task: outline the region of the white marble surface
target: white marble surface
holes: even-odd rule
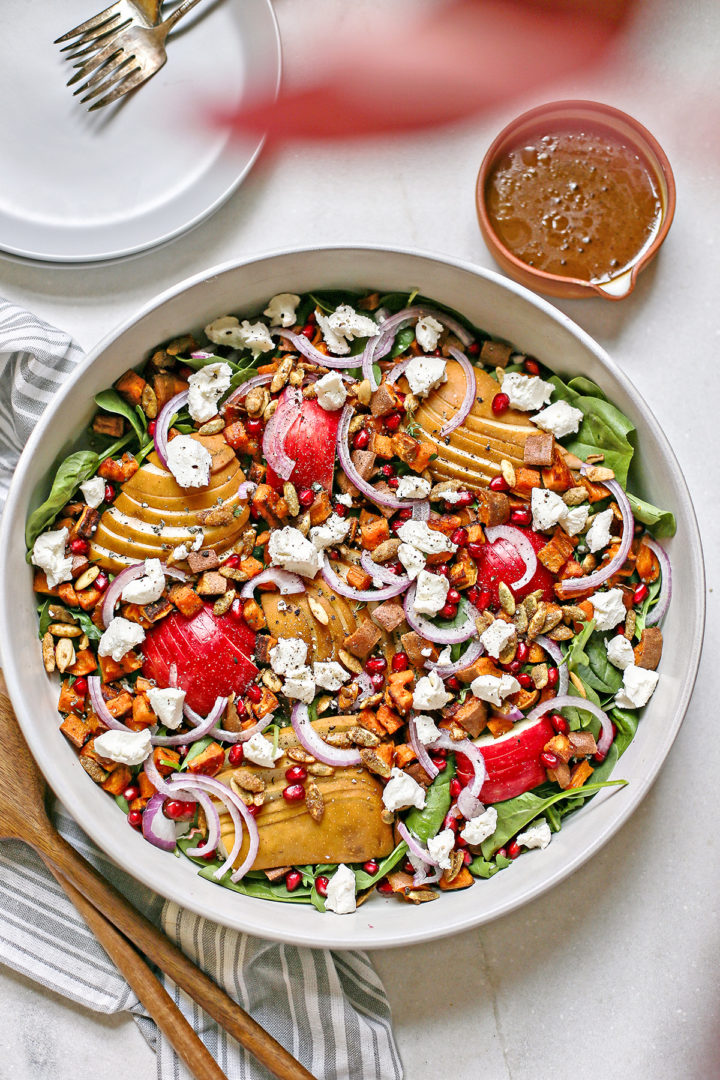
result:
[[[710,612],[704,660],[692,706],[668,761],[641,808],[602,852],[563,885],[494,925],[439,943],[375,955],[394,1009],[396,1029],[408,1080],[442,1075],[497,1080],[706,1080],[719,1074],[717,965],[719,877],[714,782],[720,765],[714,668],[720,641],[713,585],[718,571],[716,466],[720,377],[718,373],[718,152],[710,105],[720,103],[716,66],[720,8],[715,0],[654,0],[643,5],[614,68],[570,81],[455,129],[437,135],[340,150],[291,148],[264,164],[215,218],[171,247],[124,264],[90,270],[42,268],[0,260],[0,292],[73,332],[86,348],[153,294],[185,276],[222,260],[301,243],[368,241],[433,249],[492,266],[474,219],[473,180],[482,155],[495,131],[523,107],[562,96],[597,98],[636,114],[657,135],[673,163],[678,184],[678,214],[661,256],[643,276],[633,297],[617,305],[598,300],[566,302],[561,307],[603,344],[641,389],[669,434],[693,492],[706,546]],[[88,1080],[99,1072],[144,1078],[154,1075],[153,1057],[130,1019],[92,1015],[0,969],[0,1080]],[[344,18],[342,0],[277,0],[291,72],[312,62],[309,10],[328,20]],[[384,0],[358,0],[356,5],[376,18]]]

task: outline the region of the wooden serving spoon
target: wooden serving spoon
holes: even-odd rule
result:
[[[279,1080],[315,1080],[310,1072],[176,947],[170,940],[91,867],[54,828],[45,809],[45,783],[24,740],[8,697],[0,692],[0,794],[0,835],[7,839],[17,839],[31,846],[56,875],[74,903],[80,892],[78,909],[160,1026],[164,1030],[181,1056],[192,1055],[188,1064],[200,1080],[219,1080],[224,1076],[160,984],[152,985],[153,976],[129,942],[162,970]]]

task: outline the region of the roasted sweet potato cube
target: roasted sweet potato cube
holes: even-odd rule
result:
[[[116,439],[123,436],[125,428],[125,421],[121,416],[111,415],[102,412],[98,412],[93,419],[92,428],[95,433],[109,436]]]
[[[415,674],[411,669],[398,672],[391,672],[387,678],[387,684],[386,697],[402,715],[406,715],[412,706],[413,695],[412,690],[415,680]],[[378,718],[384,723],[382,718],[378,713]]]
[[[463,867],[457,875],[449,882],[444,873],[438,883],[441,891],[452,891],[464,889],[473,885],[474,879],[467,867]]]
[[[203,601],[189,585],[185,584],[181,584],[172,587],[169,592],[168,598],[186,618],[191,618],[199,613],[204,606]]]
[[[562,453],[556,444],[553,451],[553,459],[551,467],[542,469],[542,478],[545,487],[558,493],[566,491],[575,486],[575,481],[566,463]]]
[[[395,746],[394,751],[394,764],[399,768],[403,769],[416,759],[416,754],[411,745],[403,743]]]
[[[573,747],[568,737],[563,734],[556,734],[544,745],[544,751],[552,753],[556,755],[561,762],[568,763],[573,756]]]
[[[548,779],[557,783],[562,790],[566,790],[570,787],[571,779],[570,768],[565,762],[558,762],[558,765],[553,769],[546,769]]]
[[[346,576],[347,584],[356,589],[361,590],[368,589],[372,583],[372,576],[360,567],[354,565],[348,569]]]
[[[93,585],[76,594],[76,604],[81,607],[83,611],[91,611],[96,605],[102,596],[102,592]]]
[[[62,713],[70,713],[81,714],[84,710],[84,696],[79,696],[70,685],[69,681],[65,681],[62,686],[58,704],[58,711]]]
[[[398,391],[394,385],[383,382],[378,389],[372,394],[370,404],[371,414],[375,417],[383,417],[400,408],[402,401]]]
[[[136,694],[133,700],[132,711],[132,717],[134,728],[139,730],[157,723],[157,717],[150,706],[148,698],[146,694]]]
[[[158,410],[160,410],[176,395],[188,389],[188,383],[183,379],[171,372],[167,371],[162,371],[153,376],[152,384],[157,399]]]
[[[212,548],[205,548],[198,551],[191,551],[188,555],[187,560],[189,568],[193,574],[200,574],[209,571],[215,571],[220,565],[220,561],[216,551]]]
[[[214,571],[204,572],[195,586],[199,596],[204,597],[213,597],[220,596],[226,592],[228,584],[227,579],[220,574]]]
[[[275,711],[278,707],[278,700],[274,693],[263,686],[260,701],[251,705],[253,713],[258,720]]]
[[[514,725],[513,721],[503,717],[496,716],[487,721],[487,727],[495,739],[511,730]]]
[[[572,768],[570,780],[568,787],[573,789],[582,787],[592,774],[594,770],[585,759]]]
[[[392,734],[404,725],[404,720],[391,708],[382,703],[377,710],[377,719],[388,734]]]
[[[168,776],[174,771],[172,767],[162,762],[171,762],[176,766],[180,766],[180,755],[176,751],[169,748],[161,747],[156,747],[153,751],[153,761],[159,773],[163,776]]]
[[[121,396],[133,406],[140,404],[146,384],[145,379],[132,369],[126,372],[115,384],[115,388]]]
[[[465,730],[471,738],[477,738],[486,726],[487,720],[487,704],[471,695],[457,710],[451,718]]]
[[[210,776],[212,777],[218,773],[225,763],[225,753],[221,745],[216,742],[212,742],[202,751],[190,761],[187,767],[188,772]]]
[[[60,726],[60,729],[70,742],[80,750],[91,736],[91,731],[87,725],[79,716],[69,713]]]
[[[79,759],[80,764],[95,783],[100,784],[107,780],[109,773],[99,763],[89,756],[81,757]]]
[[[538,560],[551,572],[557,574],[573,555],[574,547],[570,538],[561,529],[557,529],[551,540],[538,552]]]
[[[395,451],[392,439],[391,437],[376,432],[372,434],[370,446],[371,452],[376,456],[389,461],[394,455]]]
[[[130,768],[124,764],[119,764],[102,783],[103,789],[113,795],[121,795],[131,782],[132,778],[132,774]]]
[[[663,646],[663,636],[660,627],[651,626],[643,629],[639,643],[634,647],[635,662],[637,666],[651,670],[656,670],[661,659]]]
[[[478,515],[481,523],[486,526],[493,526],[506,523],[510,516],[510,505],[508,497],[505,493],[492,491],[488,489],[476,492],[478,503]]]
[[[117,483],[123,483],[130,479],[139,469],[139,465],[136,459],[130,453],[124,453],[121,459],[117,460],[110,458],[105,459],[100,465],[97,471],[99,476]]]
[[[357,715],[357,721],[359,725],[377,735],[381,738],[385,737],[387,730],[379,721],[374,711],[370,709],[361,709]]]
[[[121,693],[106,702],[106,706],[111,715],[117,719],[126,715],[133,711],[133,699],[130,693],[126,691],[122,691]]]
[[[364,618],[355,631],[344,639],[343,648],[358,659],[365,660],[382,638],[382,633],[372,622],[369,618]]]
[[[253,630],[258,631],[267,627],[267,622],[262,607],[253,599],[247,599],[243,606],[243,617],[248,626]]]
[[[426,660],[438,661],[438,652],[433,644],[414,631],[409,631],[401,636],[401,642],[410,662],[414,668],[423,670],[425,665]]]
[[[457,676],[462,683],[468,685],[481,675],[491,675],[498,678],[503,674],[490,657],[482,656],[477,659],[471,666],[458,671]]]

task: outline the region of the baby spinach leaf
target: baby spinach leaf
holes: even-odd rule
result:
[[[257,877],[248,875],[235,884],[231,880],[231,870],[227,871],[219,881],[213,875],[222,863],[218,860],[208,862],[201,858],[187,855],[187,848],[197,846],[198,836],[182,837],[178,839],[178,847],[188,859],[199,867],[199,876],[238,893],[274,901],[309,904],[311,890],[309,886],[300,885],[293,893],[288,891],[283,880],[275,883],[269,881],[263,873]]]
[[[86,612],[73,609],[73,616],[76,622],[91,641],[99,641],[102,636],[103,631],[93,622],[91,618]]]
[[[473,876],[488,879],[495,875],[499,871],[506,868],[511,865],[513,861],[499,854],[494,860],[487,860],[478,855],[469,865],[468,868]]]
[[[445,770],[439,773],[427,790],[425,807],[421,810],[414,808],[410,810],[405,819],[405,826],[423,843],[437,834],[450,807],[451,800],[450,791],[450,782],[455,773],[454,763],[449,758]]]
[[[117,804],[123,812],[123,813],[128,814],[130,809],[129,804],[126,798],[122,795],[116,795],[115,800]]]
[[[192,744],[180,767],[180,771],[187,769],[188,765],[214,741],[213,736],[207,735],[196,742]]]
[[[656,537],[672,537],[676,531],[676,522],[672,511],[662,510],[632,494],[628,492],[627,494],[635,519],[648,526]]]
[[[579,664],[589,664],[589,658],[585,650],[585,647],[595,628],[595,620],[593,619],[586,622],[578,633],[571,641],[566,653],[565,654],[565,659],[570,671],[574,671]]]
[[[48,631],[50,623],[54,621],[50,615],[48,610],[51,603],[53,603],[53,599],[51,598],[45,601],[40,607],[38,612],[39,616],[38,636],[42,641],[42,639]]]
[[[103,410],[112,414],[119,415],[128,420],[140,444],[145,441],[147,430],[147,420],[142,410],[138,413],[133,406],[123,399],[115,389],[109,389],[99,392],[94,398],[96,405]]]
[[[640,611],[636,611],[635,636],[639,639],[646,624],[647,617],[650,610],[656,603],[662,586],[662,581],[659,576],[656,581],[649,584],[648,589],[648,594],[641,606]]]
[[[396,335],[394,343],[389,355],[390,358],[395,358],[405,352],[415,339],[415,330],[413,326],[407,326],[400,329]]]
[[[592,381],[583,376],[579,376],[570,380],[567,384],[568,388],[578,395],[596,397],[602,400],[607,400],[606,396],[599,386]]]
[[[554,400],[565,400],[583,412],[583,418],[577,434],[562,440],[568,450],[584,460],[590,454],[603,453],[604,465],[613,469],[619,482],[626,487],[628,470],[635,450],[630,438],[635,432],[634,424],[617,407],[605,400],[601,390],[588,380],[582,380],[584,393],[578,393],[570,384],[566,384],[557,376],[552,376],[549,380],[555,388]],[[579,380],[572,380],[576,385]],[[587,392],[594,389],[595,393]]]
[[[615,694],[622,684],[622,672],[609,661],[603,636],[599,633],[593,633],[588,642],[585,651],[587,658],[587,664],[580,663],[576,665],[575,670],[586,686],[590,686],[600,694]]]
[[[407,852],[407,844],[402,840],[390,854],[379,863],[377,871],[371,875],[361,868],[354,868],[357,889],[362,891],[373,886],[379,881],[397,865]]]
[[[338,306],[349,304],[354,307],[363,294],[346,291],[336,290],[323,290],[315,293],[310,293],[309,296],[315,305],[327,314],[331,314],[336,310]]]
[[[551,806],[564,800],[572,799],[579,806],[584,800],[603,788],[610,786],[624,786],[628,781],[622,780],[587,783],[582,788],[565,791],[559,791],[549,796],[544,797],[533,792],[527,792],[507,801],[494,804],[498,814],[497,826],[494,833],[481,844],[482,853],[486,859]]]
[[[36,539],[54,520],[58,513],[76,492],[80,484],[94,475],[100,460],[97,454],[90,451],[77,451],[66,458],[61,464],[56,473],[49,496],[30,516],[26,524],[25,537],[27,548],[31,550]]]

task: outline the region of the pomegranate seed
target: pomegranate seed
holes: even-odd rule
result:
[[[540,762],[547,768],[552,769],[556,768],[559,762],[558,756],[554,753],[550,751],[543,751],[540,755]]]
[[[530,526],[532,519],[532,512],[529,506],[516,509],[511,512],[510,520],[513,525],[520,526]]]
[[[527,643],[521,640],[518,644],[516,652],[515,659],[520,660],[521,664],[526,662],[530,651]]]
[[[537,360],[531,357],[526,357],[523,364],[524,370],[530,375],[536,376],[540,374],[540,366]]]
[[[403,870],[410,875],[414,875],[415,871],[412,863],[409,859],[405,861],[403,866]]]
[[[507,394],[500,392],[493,397],[491,405],[491,409],[494,415],[499,416],[506,412],[510,404],[509,398]]]
[[[342,518],[346,516],[348,508],[342,503],[337,503],[334,508],[334,513],[338,516]]]
[[[459,848],[463,848],[467,847],[468,841],[463,838],[462,836],[458,835],[455,842],[455,846]]]
[[[467,348],[467,353],[470,355],[475,356],[479,355],[480,351],[480,344],[477,342],[472,342]]]
[[[405,575],[405,569],[399,561],[393,561],[393,562],[385,564],[385,569],[396,576]]]
[[[516,677],[518,682],[523,690],[530,690],[533,686],[532,677],[527,673],[519,673]]]
[[[306,324],[315,326],[316,322],[316,315],[315,311],[311,311],[307,317]]]
[[[394,891],[390,882],[385,880],[378,884],[377,891],[382,894],[390,894]]]
[[[474,493],[467,491],[459,492],[454,504],[451,504],[452,507],[466,507],[473,503],[475,499]]]
[[[247,690],[247,698],[254,704],[258,704],[262,698],[262,689],[256,684],[252,684]]]
[[[302,488],[298,494],[298,500],[303,507],[309,507],[314,501],[315,495],[311,488]]]
[[[385,680],[384,674],[377,673],[371,676],[371,680],[373,687],[376,691],[380,690],[384,686]]]
[[[506,669],[512,674],[516,676],[522,666],[522,662],[516,658],[505,666],[508,668]]]
[[[135,809],[129,811],[127,818],[128,823],[135,829],[140,829],[142,824],[142,811]]]
[[[329,880],[326,876],[322,875],[315,878],[315,888],[318,894],[323,897],[327,896],[327,893],[329,884]]]
[[[353,448],[360,450],[366,449],[368,447],[370,440],[370,434],[366,428],[361,428],[355,435],[353,439]]]
[[[282,794],[284,799],[289,803],[293,803],[305,800],[305,789],[302,784],[291,784],[284,788]]]
[[[473,859],[472,853],[467,850],[463,852],[463,862],[465,866],[469,866]]]
[[[81,538],[76,538],[71,541],[69,546],[72,553],[78,555],[83,555],[87,554],[89,547],[87,541]]]
[[[387,478],[391,477],[395,475],[395,471],[394,467],[390,464],[384,464],[381,468],[381,474]]]
[[[568,721],[559,713],[553,713],[550,718],[551,723],[555,731],[559,734],[567,734],[569,727]]]
[[[242,743],[235,743],[230,749],[228,755],[228,763],[233,766],[238,766],[244,761],[244,749]]]
[[[502,474],[497,476],[493,477],[488,486],[490,490],[497,492],[505,493],[509,490],[509,486]]]
[[[468,541],[468,534],[466,528],[459,527],[453,531],[450,537],[452,543],[457,545],[459,547],[464,547]]]
[[[552,688],[556,687],[558,682],[558,669],[554,667],[550,667],[548,670],[548,678],[547,685]]]
[[[472,586],[467,593],[467,598],[473,605],[477,604],[480,598],[480,589],[476,586]]]
[[[450,786],[449,790],[450,792],[451,798],[457,798],[462,790],[462,785],[460,781],[457,777],[453,777],[450,782]]]
[[[106,482],[104,490],[104,502],[111,502],[114,500],[116,493],[114,486]]]
[[[200,857],[206,861],[210,862],[215,860],[217,853],[217,849],[213,849],[212,851],[208,852],[204,855]]]
[[[253,803],[249,804],[246,804],[246,810],[254,817],[258,815],[261,811],[262,807]]]
[[[97,577],[93,583],[93,585],[96,589],[102,593],[106,590],[109,584],[109,579],[105,574],[101,572]]]
[[[79,697],[84,697],[88,691],[88,683],[86,677],[80,677],[75,680],[72,688],[75,694]]]
[[[480,591],[480,597],[477,606],[480,611],[484,611],[489,607],[491,599],[491,589],[487,586],[483,586]]]
[[[633,594],[633,604],[636,605],[642,604],[649,594],[648,586],[641,582],[639,585],[635,587]]]
[[[396,490],[399,486],[399,478],[393,475],[388,481],[388,485],[391,489]]]
[[[406,653],[400,652],[393,656],[391,664],[392,671],[397,672],[407,670],[409,666],[409,659]]]
[[[295,784],[304,782],[307,778],[307,770],[302,765],[296,765],[288,768],[285,772],[285,777],[289,784]]]
[[[156,430],[157,424],[156,420],[151,420],[148,424],[148,433],[152,439],[154,438]]]
[[[380,865],[374,860],[368,860],[362,867],[363,871],[370,875],[374,875],[377,871]]]
[[[507,857],[513,860],[517,858],[520,855],[521,851],[520,845],[514,840],[508,845],[507,852]]]
[[[243,608],[243,602],[237,597],[232,603],[229,612],[230,617],[235,621],[239,623],[244,621]]]
[[[596,751],[592,756],[593,761],[599,764],[603,762],[607,756],[605,752]]]
[[[254,521],[261,521],[261,516],[260,511],[258,507],[254,505],[251,505],[250,510],[250,518]]]
[[[398,412],[394,412],[385,417],[384,422],[385,425],[388,430],[393,432],[398,430],[402,420],[402,415]]]
[[[457,819],[453,813],[449,812],[447,813],[443,821],[443,829],[451,829],[455,834],[458,829],[458,823]]]
[[[483,554],[483,544],[478,542],[472,542],[467,545],[467,550],[471,557],[476,560],[480,559]]]
[[[434,755],[439,758],[446,759],[448,751],[443,748],[438,748],[433,751]]]
[[[315,330],[314,326],[310,324],[306,324],[301,331],[301,334],[307,338],[313,338]]]
[[[458,680],[455,676],[449,676],[445,681],[445,685],[447,689],[455,692],[460,689],[460,684]]]
[[[138,785],[134,784],[131,784],[121,793],[128,803],[133,801],[140,796],[140,789]]]
[[[259,435],[263,429],[262,421],[258,419],[251,419],[246,422],[246,429],[248,434],[253,437]]]
[[[446,602],[456,605],[459,604],[461,597],[460,592],[453,588],[449,588],[446,598]]]
[[[302,880],[302,876],[300,872],[296,870],[291,870],[286,873],[285,878],[284,878],[286,889],[291,892],[295,890],[300,884]]]
[[[383,673],[387,667],[387,661],[384,657],[380,656],[368,659],[365,665],[365,671],[369,674],[374,674]]]
[[[448,564],[440,564],[434,567],[436,573],[442,576],[448,578],[450,571]]]
[[[496,858],[507,858],[507,849],[503,847],[496,852]]]
[[[453,619],[457,613],[457,605],[450,603],[446,603],[440,610],[439,614],[442,619]]]
[[[232,554],[225,560],[223,565],[229,568],[237,568],[239,565],[241,560],[239,554]]]
[[[405,521],[409,520],[411,517],[413,512],[411,507],[406,507],[399,511],[397,516],[400,520]]]
[[[165,816],[171,820],[179,821],[188,820],[192,820],[195,814],[197,805],[195,802],[188,802],[177,800],[168,799],[163,804],[163,812]]]

